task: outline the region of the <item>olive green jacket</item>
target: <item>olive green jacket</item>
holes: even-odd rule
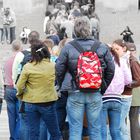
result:
[[[55,64],[51,62],[50,63],[48,59],[43,59],[40,63],[36,64],[34,63],[36,62],[28,63],[25,65],[24,66],[21,74],[16,86],[17,86],[17,92],[18,90],[17,96],[20,100],[31,103],[44,103],[57,100],[57,94],[54,86],[55,76]]]

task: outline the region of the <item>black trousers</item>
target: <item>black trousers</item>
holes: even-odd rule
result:
[[[138,106],[131,106],[129,114],[130,124],[130,130],[131,136],[131,140],[140,140],[140,130],[139,119],[139,115],[140,107]]]

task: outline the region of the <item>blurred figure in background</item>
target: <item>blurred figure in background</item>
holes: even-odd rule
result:
[[[13,21],[13,20],[10,13],[9,8],[5,8],[4,10],[3,19],[2,18],[3,22],[4,38],[4,42],[5,40],[6,38],[6,43],[9,44],[10,42],[10,26]]]
[[[4,42],[4,36],[3,23],[3,15],[4,9],[2,7],[0,10],[0,43],[3,44]]]
[[[16,16],[14,11],[10,8],[9,7],[10,14],[12,18],[12,23],[10,25],[10,43],[12,43],[12,41],[16,39]]]
[[[12,77],[12,68],[13,64],[16,54],[22,50],[21,42],[17,40],[16,40],[12,42],[12,49],[13,53],[12,56],[7,59],[4,66],[4,77],[5,93],[5,98],[7,105],[7,110],[9,126],[10,136],[10,140],[18,140],[19,138],[19,129],[20,125],[19,110],[19,102],[17,98],[16,97],[17,90],[14,87]]]
[[[31,30],[29,28],[25,27],[23,27],[23,29],[21,33],[20,34],[20,38],[23,44],[27,44],[28,38],[29,33],[30,35]]]
[[[0,112],[1,114],[2,105],[4,92],[4,84],[2,70],[0,66]]]
[[[126,42],[134,43],[134,41],[131,36],[132,34],[133,36],[133,32],[130,30],[129,26],[126,26],[126,29],[119,35],[121,35],[123,36],[123,40]]]
[[[133,79],[133,83],[129,87],[131,91],[132,89],[132,102],[129,113],[130,127],[131,140],[139,140],[140,138],[140,129],[139,118],[140,104],[140,100],[139,102],[140,96],[140,65],[136,57],[136,47],[134,43],[127,43],[127,47],[130,52],[130,63],[132,74]]]

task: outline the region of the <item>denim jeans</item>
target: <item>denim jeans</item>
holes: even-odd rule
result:
[[[59,126],[60,130],[62,131],[64,128],[65,126],[66,114],[67,116],[66,109],[67,97],[67,93],[61,93],[61,97],[56,101],[56,109],[58,118]]]
[[[132,100],[132,97],[127,97],[129,98],[123,98],[121,99],[122,103],[121,116],[121,124],[120,122],[121,126],[121,140],[129,140],[129,133],[127,127],[128,129],[126,122],[126,118],[127,118],[129,113]]]
[[[21,113],[21,116],[20,114],[21,119],[19,120],[21,120],[20,125],[21,123],[20,134],[20,140],[30,140],[29,137],[29,129],[27,121],[26,121],[28,118],[26,114],[27,113]],[[50,135],[48,131],[47,127],[45,123],[41,118],[40,120],[39,135],[39,140],[50,140]]]
[[[50,135],[48,131],[47,127],[44,121],[41,119],[40,122],[40,133],[39,140],[50,140]]]
[[[100,116],[102,105],[102,94],[101,96],[100,92],[92,93],[74,92],[70,92],[67,101],[67,110],[68,120],[69,124],[70,136],[69,140],[81,140],[82,138],[83,122],[84,112],[86,112],[88,125],[88,131],[90,139],[91,140],[101,140],[101,125]]]
[[[25,103],[25,108],[24,119],[24,123],[27,129],[24,129],[25,133],[28,138],[24,139],[27,140],[39,140],[40,126],[40,120],[42,119],[45,123],[48,130],[50,134],[50,140],[59,140],[61,139],[61,135],[58,124],[57,116],[56,112],[55,103],[51,105],[47,106],[45,106],[45,107],[30,103]]]
[[[109,119],[109,126],[110,134],[112,138],[112,140],[120,140],[121,138],[120,124],[121,112],[121,106],[122,106],[120,102],[112,101],[107,102],[103,103],[102,113],[101,113],[102,131],[101,130],[102,134],[102,140],[107,140],[107,119]]]
[[[19,140],[19,133],[20,125],[19,110],[19,102],[17,98],[16,99],[16,94],[17,92],[15,88],[6,87],[5,92],[5,98],[7,105],[7,111],[9,124],[10,136],[10,140]]]
[[[67,140],[68,138],[68,134],[69,136],[68,132],[69,126],[68,127],[68,122],[66,122],[66,115],[67,117],[66,106],[67,102],[68,92],[67,91],[63,91],[62,93],[61,91],[61,96],[56,102],[56,108],[58,120],[60,130],[62,134],[63,138],[63,140]]]

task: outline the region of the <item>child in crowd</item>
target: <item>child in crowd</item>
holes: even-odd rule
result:
[[[60,41],[58,34],[57,36],[57,31],[55,29],[51,29],[50,32],[49,36],[46,38],[53,40],[54,44],[54,45],[58,45]]]
[[[125,59],[119,57],[119,53],[118,55],[114,48],[110,48],[115,65],[115,73],[110,85],[109,86],[103,96],[103,100],[102,117],[102,140],[107,140],[107,123],[106,125],[107,115],[109,119],[109,126],[110,132],[112,139],[113,140],[120,140],[121,138],[120,124],[121,116],[121,94],[123,93],[125,85],[127,85],[131,83],[132,81],[132,77],[130,69],[127,64]],[[123,50],[123,48],[119,46],[117,46],[120,50],[121,53]]]
[[[57,59],[59,55],[59,46],[55,45],[57,46],[55,46],[52,48],[52,52],[50,60],[52,62],[56,62]]]
[[[124,91],[121,96],[121,105],[122,103],[121,112],[120,124],[121,128],[121,139],[126,140],[130,139],[129,138],[129,134],[127,128],[128,128],[126,123],[126,119],[129,113],[132,100],[132,89],[130,87],[133,83],[132,81],[132,83],[126,86],[125,87]],[[123,41],[125,40],[120,39],[113,42],[113,47],[114,49],[118,54],[120,58],[120,59],[124,59],[125,60],[127,64],[129,69],[132,68],[130,62],[130,52],[127,47],[127,44]],[[132,76],[133,80],[134,80],[134,79]],[[133,76],[133,72],[132,75]]]
[[[56,44],[54,47],[54,42],[50,39],[46,39],[45,38],[44,43],[47,47],[51,55],[50,60],[52,62],[56,62],[57,59],[59,54],[59,48]]]
[[[54,46],[54,42],[50,39],[46,39],[42,42],[48,47],[50,54],[52,54],[52,49]]]
[[[139,140],[140,138],[140,130],[139,117],[140,101],[139,103],[140,95],[140,65],[136,57],[137,53],[136,55],[136,47],[134,43],[127,43],[127,47],[130,52],[130,64],[132,75],[133,82],[130,86],[129,88],[130,92],[132,89],[132,101],[129,113],[130,127],[131,140]]]

